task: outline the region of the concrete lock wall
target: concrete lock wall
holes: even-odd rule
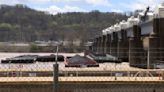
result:
[[[69,84],[64,85],[63,88],[65,88],[69,90],[70,91],[65,91],[68,92],[163,92],[164,90],[163,86],[164,86],[163,84],[147,84],[145,83],[141,84],[143,83],[139,84],[109,84],[105,83],[107,84],[83,84],[69,85],[69,88],[67,85]]]
[[[59,92],[164,92],[164,84],[162,83],[130,83],[117,83],[119,84],[113,83],[114,84],[110,83],[61,83],[59,86]],[[37,83],[31,84],[33,83],[29,83],[23,84],[25,83],[21,83],[19,84],[1,84],[0,87],[0,92],[53,92],[53,85],[50,83]]]
[[[27,83],[17,83],[11,84],[13,83],[3,84],[1,82],[0,87],[0,92],[53,92],[53,85],[51,84],[46,84],[42,83],[44,84],[40,83],[39,85],[39,83],[37,84],[33,83],[35,84]]]

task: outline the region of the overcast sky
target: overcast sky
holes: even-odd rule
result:
[[[45,11],[46,11],[52,14],[56,14],[60,12],[62,13],[65,12],[87,12],[93,10],[98,10],[102,12],[120,12],[133,11],[137,9],[143,9],[148,6],[149,6],[153,9],[155,6],[163,1],[164,1],[164,0],[0,0],[0,4],[14,5],[17,4],[24,4],[31,8],[38,10]]]

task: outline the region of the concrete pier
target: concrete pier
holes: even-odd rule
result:
[[[133,33],[133,36],[129,41],[130,46],[129,44],[129,52],[130,50],[129,54],[130,52],[129,57],[129,61],[131,66],[140,67],[142,67],[141,62],[144,58],[143,55],[144,57],[143,53],[144,55],[143,47],[142,43],[143,45],[143,43],[141,39],[141,30],[139,26],[135,25],[134,25],[132,29]]]
[[[97,44],[96,49],[97,47],[97,53],[107,53],[119,58],[126,62],[129,62],[131,66],[139,67],[144,68],[155,68],[155,66],[163,61],[164,61],[164,30],[164,26],[161,24],[164,24],[164,18],[154,18],[154,19],[144,22],[133,25],[121,30],[122,31],[113,31],[106,35],[100,36],[97,38],[95,44]]]
[[[111,54],[111,35],[109,34],[107,34],[106,45],[106,52],[107,54]]]
[[[117,56],[117,52],[118,40],[118,36],[116,35],[119,35],[115,32],[114,31],[112,35],[113,37],[111,44],[111,55],[118,57]]]
[[[129,45],[127,40],[128,38],[127,37],[126,30],[121,30],[121,38],[119,42],[119,58],[123,60],[124,62],[128,62],[128,53]]]

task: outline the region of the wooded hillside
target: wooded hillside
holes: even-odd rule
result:
[[[21,42],[32,42],[38,40],[46,41],[51,40],[69,40],[78,39],[84,41],[85,41],[101,33],[101,30],[122,20],[126,20],[127,16],[123,14],[117,13],[113,13],[107,12],[103,13],[96,10],[89,12],[85,13],[81,12],[63,13],[64,14],[51,15],[44,12],[38,11],[31,9],[26,6],[22,5],[9,6],[5,5],[1,5],[0,8],[0,37],[1,37],[0,41],[11,41],[16,42],[14,41]]]

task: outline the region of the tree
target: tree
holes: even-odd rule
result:
[[[0,31],[9,31],[13,29],[12,25],[8,23],[1,23],[0,26]]]
[[[41,51],[41,48],[35,44],[31,43],[33,44],[30,44],[30,52],[37,52]]]

